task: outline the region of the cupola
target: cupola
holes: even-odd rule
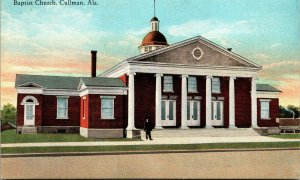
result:
[[[156,16],[155,15],[155,0],[154,2],[154,16],[150,21],[151,31],[144,37],[142,42],[139,48],[140,53],[145,53],[161,48],[168,46],[168,45],[167,41],[165,37],[159,30],[159,22],[160,22]]]

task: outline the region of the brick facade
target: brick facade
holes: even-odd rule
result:
[[[43,113],[42,109],[43,105],[43,95],[39,94],[18,94],[17,97],[17,123],[16,121],[17,126],[23,126],[24,124],[24,105],[21,105],[23,99],[27,96],[32,96],[36,98],[39,104],[35,106],[35,125],[38,126],[42,126],[42,119]]]
[[[57,119],[57,96],[52,96],[44,95],[43,98],[43,108],[43,126],[79,126],[80,118],[79,120],[80,110],[80,97],[76,96],[69,96],[68,101],[68,119]]]
[[[278,99],[274,99],[258,98],[257,101],[257,116],[258,120],[257,122],[259,127],[266,127],[279,126],[279,123],[276,123],[276,118],[280,117],[279,116],[279,101]],[[261,116],[261,105],[260,100],[270,100],[269,105],[269,107],[270,119],[262,119]]]
[[[125,96],[121,95],[116,95],[114,101],[114,119],[101,119],[101,100],[100,96],[113,96],[111,95],[97,95],[92,94],[88,95],[88,115],[88,128],[100,128],[104,129],[115,128],[126,128],[127,124],[127,121],[124,109]]]
[[[251,83],[251,79],[249,78],[236,78],[235,83],[235,115],[236,127],[243,128],[247,128],[251,127]]]

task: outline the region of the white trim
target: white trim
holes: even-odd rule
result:
[[[232,77],[232,75],[229,80],[229,128],[236,128],[235,123],[235,81],[236,77]],[[223,99],[224,101],[224,98]]]
[[[16,90],[18,94],[43,94],[43,89],[41,88],[23,87],[17,87]]]
[[[79,96],[79,92],[76,90],[60,89],[45,89],[43,93],[43,95],[47,95],[62,96]]]
[[[97,94],[114,95],[127,95],[127,88],[121,88],[109,87],[93,88],[91,88],[89,87],[81,91],[79,95],[80,95],[80,97],[90,94]]]
[[[116,96],[100,96],[101,99],[116,99]]]
[[[189,129],[187,125],[187,90],[188,92],[187,87],[187,81],[188,75],[185,75],[185,74],[180,77],[182,77],[181,82],[181,127],[179,128],[184,129]]]
[[[25,96],[22,101],[21,104],[22,105],[28,104],[26,101],[29,99],[33,100],[34,105],[39,105],[39,103],[37,99],[35,98],[37,97],[32,96],[28,95],[30,96]]]
[[[211,104],[212,100],[211,85],[211,78],[213,77],[209,76],[206,76],[206,99],[205,103],[206,109],[206,124],[205,128],[212,128],[211,121],[212,119],[211,114],[212,116],[211,111],[212,113]]]
[[[261,91],[257,91],[257,98],[267,98],[265,99],[269,98],[273,98],[274,99],[279,98],[279,94],[280,96],[281,92],[269,92]]]
[[[204,75],[217,76],[226,76],[247,77],[252,77],[256,75],[257,71],[258,70],[250,68],[234,67],[228,67],[216,66],[212,67],[206,66],[188,65],[172,64],[167,63],[139,62],[138,63],[134,62],[135,63],[130,63],[129,66],[128,70],[133,71],[139,73],[159,73],[172,75],[175,74],[181,74],[192,75],[196,76],[199,75],[206,76]]]
[[[162,95],[161,90],[162,92],[162,86],[161,88],[162,84],[161,81],[163,74],[155,74],[156,81],[155,84],[156,82],[155,95],[155,129],[162,129],[161,119],[161,115],[162,111],[161,108],[162,99]]]
[[[128,75],[128,124],[126,130],[129,131],[137,129],[135,127],[135,82],[134,77],[136,73],[134,72],[129,72]]]
[[[261,99],[258,101],[263,102],[269,102],[273,100],[269,99]]]
[[[257,93],[256,89],[257,91],[257,85],[256,83],[257,79],[255,75],[253,78],[252,76],[251,85],[251,126],[252,128],[256,128],[258,127],[257,122]]]
[[[202,49],[197,46],[196,49],[195,47],[191,53],[194,59],[198,60],[198,61],[202,58],[204,54]],[[196,50],[200,50],[201,54],[199,57],[197,57],[195,56],[195,52]]]

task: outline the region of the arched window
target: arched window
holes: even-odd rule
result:
[[[33,96],[27,96],[25,97],[24,97],[21,103],[21,105],[24,105],[29,103],[33,104],[32,103],[36,105],[39,105],[39,103],[37,99]]]

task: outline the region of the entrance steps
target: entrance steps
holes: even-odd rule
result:
[[[23,134],[37,134],[37,127],[33,126],[23,126],[21,132]]]
[[[153,138],[157,138],[174,137],[233,137],[252,136],[260,136],[254,129],[250,128],[238,128],[234,129],[222,128],[212,128],[210,129],[199,128],[195,129],[163,129],[159,130],[153,129],[152,134]]]

